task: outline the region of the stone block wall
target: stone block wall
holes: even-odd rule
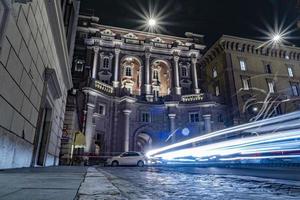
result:
[[[54,68],[58,78],[60,88],[62,92],[62,96],[53,102],[52,124],[48,150],[46,161],[46,165],[54,165],[58,163],[59,149],[63,123],[67,89],[61,70],[66,67],[59,59],[57,48],[54,42],[54,33],[52,29],[47,11],[48,1],[38,0],[23,4],[17,3],[10,3],[10,1],[0,0],[2,4],[6,3],[8,16],[5,20],[7,20],[5,28],[1,35],[2,39],[0,47],[0,141],[0,168],[28,167],[31,163],[38,118],[44,85],[44,72],[45,68]]]

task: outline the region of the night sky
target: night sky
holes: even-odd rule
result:
[[[260,39],[266,35],[257,29],[267,30],[266,23],[273,27],[277,18],[279,23],[284,22],[285,27],[293,23],[290,29],[295,29],[297,16],[296,0],[151,0],[153,1],[145,0],[81,0],[81,10],[84,11],[91,9],[95,16],[99,16],[101,24],[132,29],[137,29],[141,22],[141,18],[133,11],[141,11],[141,7],[149,11],[149,3],[156,6],[158,11],[163,11],[164,18],[159,23],[168,31],[161,31],[160,33],[180,36],[184,36],[184,33],[188,31],[205,35],[205,41],[209,46],[223,34],[233,35],[243,37],[255,39]],[[291,38],[288,41],[300,47],[300,42],[297,38],[300,34],[298,30],[290,34]]]

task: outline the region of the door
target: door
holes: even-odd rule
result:
[[[41,128],[39,134],[41,137],[38,149],[37,161],[37,165],[44,166],[47,154],[48,148],[48,144],[51,128],[51,109],[47,108],[44,108],[43,113],[42,123]]]

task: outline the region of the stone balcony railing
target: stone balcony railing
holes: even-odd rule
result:
[[[183,102],[187,102],[202,101],[204,98],[204,94],[202,93],[198,94],[193,94],[183,95],[181,98],[181,99]]]
[[[107,93],[108,94],[112,94],[114,93],[114,89],[113,87],[109,85],[104,83],[97,80],[93,80],[90,82],[90,86],[95,89],[101,92]]]

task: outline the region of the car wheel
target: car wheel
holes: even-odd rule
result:
[[[144,162],[140,160],[139,162],[138,160],[137,166],[139,167],[143,167],[144,166]]]
[[[113,161],[112,164],[113,167],[115,167],[119,165],[118,161]]]

